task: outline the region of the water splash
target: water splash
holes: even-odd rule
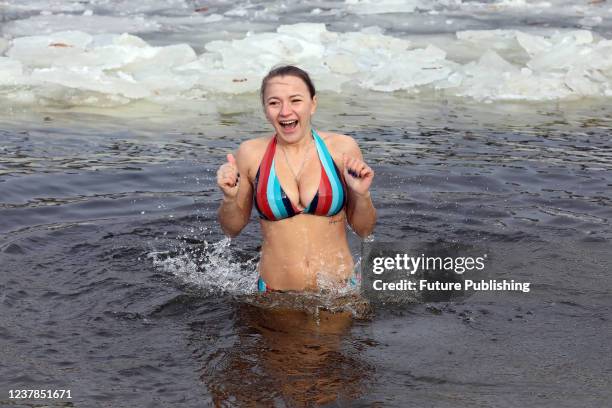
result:
[[[170,273],[180,279],[183,283],[194,285],[211,293],[223,293],[237,295],[253,293],[256,288],[258,257],[246,257],[233,247],[229,238],[225,238],[217,242],[209,242],[205,240],[197,245],[189,245],[185,242],[179,242],[177,249],[173,251],[159,251],[150,253],[148,257],[153,260],[154,265],[164,271]]]
[[[212,295],[228,295],[242,302],[266,309],[285,309],[305,311],[317,319],[321,311],[336,313],[349,313],[354,319],[369,319],[373,315],[368,301],[360,295],[361,283],[360,265],[362,259],[357,255],[352,276],[344,283],[325,276],[336,276],[338,271],[329,271],[324,274],[325,266],[321,264],[321,273],[317,277],[319,290],[315,292],[300,292],[292,291],[259,293],[257,287],[259,252],[245,250],[239,245],[233,245],[233,241],[227,237],[217,240],[211,239],[211,242],[203,238],[213,234],[206,225],[194,226],[192,219],[191,226],[186,233],[178,235],[170,244],[170,250],[158,250],[161,242],[157,242],[148,255],[154,266],[168,275],[178,278],[179,282]]]

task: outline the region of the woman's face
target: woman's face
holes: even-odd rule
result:
[[[288,142],[293,142],[301,139],[306,133],[310,132],[310,119],[316,110],[317,103],[316,96],[311,98],[308,88],[304,81],[298,77],[292,76],[278,76],[272,78],[268,81],[264,91],[264,109],[267,120],[274,126],[277,136]]]

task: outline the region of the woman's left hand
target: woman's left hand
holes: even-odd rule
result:
[[[357,194],[364,195],[368,192],[374,176],[374,171],[362,160],[343,154],[344,178],[348,187]]]

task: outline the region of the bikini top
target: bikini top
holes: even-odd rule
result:
[[[261,162],[254,181],[254,200],[255,206],[261,218],[272,221],[276,221],[302,214],[310,214],[330,217],[339,213],[346,203],[347,193],[339,170],[335,164],[324,142],[313,128],[312,133],[315,143],[318,157],[321,164],[321,175],[318,190],[309,204],[302,210],[292,203],[281,186],[275,171],[275,155],[277,140],[274,136],[268,146]]]

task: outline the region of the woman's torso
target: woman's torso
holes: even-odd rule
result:
[[[280,290],[306,290],[345,281],[353,274],[353,260],[348,246],[346,234],[346,217],[344,208],[331,216],[304,214],[300,214],[275,221],[261,219],[263,241],[259,272],[268,288]],[[314,147],[309,150],[298,184],[281,150],[277,149],[274,162],[275,175],[283,191],[292,204],[300,209],[308,207],[317,192],[322,176],[322,163],[318,153]],[[249,164],[249,180],[253,186],[263,157],[272,139],[272,137],[258,139]],[[333,141],[333,134],[318,132],[338,170],[342,169]]]

